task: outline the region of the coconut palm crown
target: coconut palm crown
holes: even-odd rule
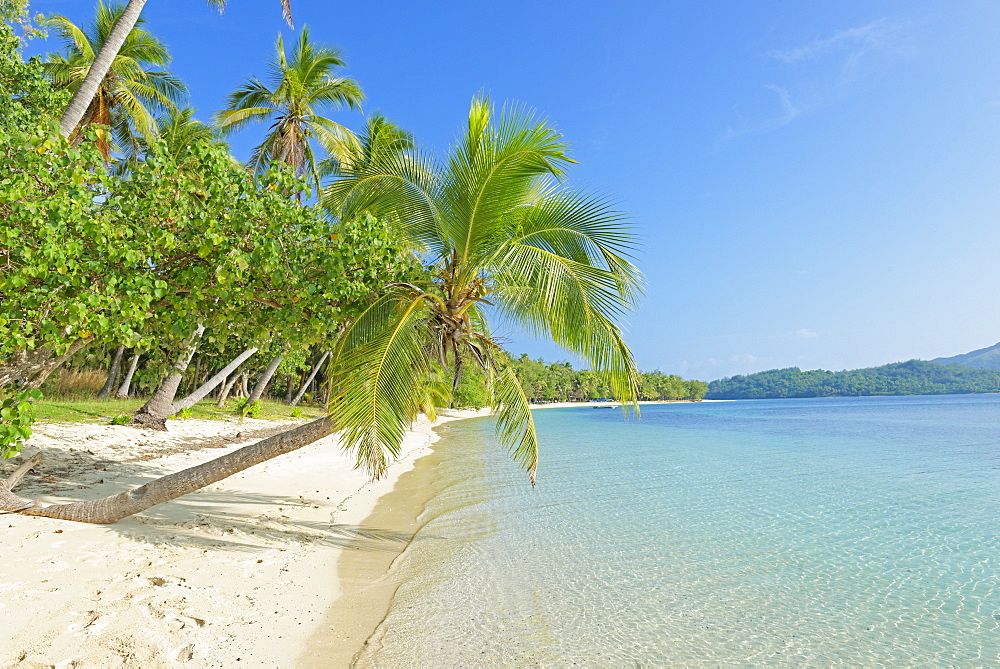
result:
[[[226,108],[215,115],[216,123],[224,133],[235,132],[251,124],[273,121],[263,142],[254,149],[249,163],[256,169],[265,170],[275,162],[287,163],[298,175],[311,175],[318,182],[315,157],[310,139],[315,139],[327,153],[334,157],[342,156],[356,149],[357,139],[350,130],[319,113],[322,109],[359,109],[364,96],[356,81],[333,76],[334,70],[345,65],[337,49],[314,44],[310,41],[308,28],[304,25],[290,59],[286,55],[283,39],[279,33],[267,83],[252,77],[228,97]]]
[[[636,241],[623,215],[599,197],[572,190],[560,181],[570,160],[563,137],[531,113],[516,107],[497,113],[487,99],[472,102],[467,128],[443,165],[398,147],[387,132],[385,148],[368,136],[369,154],[366,160],[346,161],[337,169],[337,178],[323,191],[323,205],[345,220],[365,212],[393,221],[410,243],[419,249],[427,270],[427,279],[392,286],[343,331],[332,359],[332,416],[348,447],[356,449],[358,461],[376,476],[384,470],[389,455],[396,455],[406,424],[424,398],[420,389],[435,364],[450,369],[456,386],[466,364],[476,364],[485,371],[501,437],[534,483],[538,464],[538,440],[526,396],[488,321],[498,318],[552,340],[583,359],[608,382],[618,398],[634,405],[638,378],[632,356],[622,337],[620,321],[635,304],[640,291],[640,273],[628,259]]]
[[[144,21],[140,18],[127,36],[82,118],[70,136],[71,140],[79,141],[85,128],[93,124],[112,126],[112,139],[103,134],[97,145],[107,159],[114,147],[111,140],[120,147],[135,145],[139,138],[150,138],[155,132],[155,113],[169,111],[186,97],[187,89],[180,79],[162,69],[171,61],[165,44],[143,28]],[[56,86],[75,92],[87,75],[98,53],[124,10],[124,5],[108,5],[99,0],[94,22],[85,28],[78,27],[62,15],[53,15],[44,20],[45,25],[52,27],[64,46],[64,53],[50,54],[42,67]]]

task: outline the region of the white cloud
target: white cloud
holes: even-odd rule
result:
[[[847,90],[850,84],[906,51],[903,24],[894,19],[882,18],[867,24],[850,28],[786,49],[777,49],[766,52],[768,57],[787,66],[773,76],[788,78],[780,84],[762,84],[762,88],[777,94],[779,108],[775,110],[771,101],[758,99],[751,101],[757,109],[746,120],[736,107],[738,121],[725,129],[721,138],[723,142],[745,135],[762,135],[778,130],[795,120],[824,106]]]
[[[789,333],[790,337],[801,339],[811,339],[816,337],[819,335],[814,331],[807,328],[803,328]]]
[[[722,140],[729,140],[742,135],[759,135],[768,133],[778,129],[789,123],[799,116],[801,111],[792,101],[791,96],[787,90],[775,84],[766,84],[761,87],[777,94],[780,112],[762,121],[754,123],[743,123],[736,127],[729,126],[724,133]]]
[[[888,19],[882,18],[865,25],[842,30],[828,37],[817,39],[797,47],[783,50],[773,50],[767,53],[771,58],[787,63],[794,63],[809,59],[832,51],[849,50],[854,58],[867,51],[884,47],[891,41],[896,28]]]

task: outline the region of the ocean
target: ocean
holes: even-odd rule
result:
[[[569,666],[649,666],[731,663],[997,666],[1000,662],[1000,395],[967,395],[706,402],[643,406],[641,418],[625,420],[619,410],[587,407],[534,411],[542,446],[538,486],[534,491],[494,437],[491,419],[470,419],[445,425],[434,453],[416,464],[434,479],[435,493],[420,518],[420,529],[389,575],[396,589],[389,611],[356,662],[363,667]]]

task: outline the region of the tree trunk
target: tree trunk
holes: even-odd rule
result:
[[[248,382],[248,376],[245,372],[240,375],[239,393],[239,397],[244,398],[249,397]]]
[[[272,359],[260,376],[244,404],[244,407],[248,406],[261,399],[265,391],[275,372],[283,359],[284,355],[279,355]]]
[[[125,347],[123,344],[116,349],[111,363],[106,381],[104,385],[96,395],[96,399],[105,399],[109,397],[112,391],[118,383],[119,378],[121,374],[121,365]]]
[[[189,394],[195,389],[199,387],[201,375],[201,368],[205,356],[197,356],[196,362],[195,371],[191,378],[191,383],[189,384],[188,391]]]
[[[15,383],[20,383],[27,387],[38,387],[41,383],[35,385],[34,381],[40,377],[42,382],[68,358],[93,339],[87,338],[80,338],[73,342],[65,355],[57,357],[50,348],[42,347],[30,351],[20,350],[14,351],[10,358],[0,366],[0,388]]]
[[[0,511],[32,516],[40,516],[98,524],[112,523],[161,503],[183,496],[272,458],[296,450],[332,433],[334,429],[331,418],[325,417],[239,449],[208,462],[157,479],[132,490],[98,500],[54,505],[42,507],[38,502],[22,498],[11,492],[13,485],[6,481],[0,481]]]
[[[118,389],[115,394],[116,399],[128,399],[130,391],[130,386],[140,358],[140,354],[136,351],[132,357],[129,368],[123,380],[121,385]]]
[[[296,406],[303,396],[317,374],[322,365],[330,354],[330,352],[326,351],[312,369],[310,374],[290,404],[292,406]]]
[[[63,137],[69,137],[82,119],[129,33],[135,26],[146,0],[129,0],[127,7],[116,23],[90,67],[86,76],[60,119],[60,131]]]
[[[152,397],[134,414],[129,424],[135,427],[143,427],[158,430],[166,430],[165,420],[171,415],[170,411],[173,405],[173,400],[185,372],[197,348],[197,343],[204,331],[204,326],[199,324],[175,364],[174,370],[160,385],[154,392]]]
[[[34,376],[29,379],[25,386],[27,388],[40,388],[43,383],[47,380],[52,373],[74,354],[92,342],[93,338],[88,337],[77,339],[63,355],[53,358],[44,363]]]
[[[167,415],[171,416],[183,409],[189,408],[209,395],[212,391],[249,358],[259,350],[254,347],[245,350],[232,361],[200,387],[186,397],[172,404],[170,411]]]
[[[223,408],[232,388],[235,385],[237,378],[235,374],[222,386],[216,405],[217,408]]]

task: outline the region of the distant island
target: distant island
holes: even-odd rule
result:
[[[912,360],[875,367],[837,372],[821,370],[802,371],[796,367],[772,370],[746,375],[739,375],[710,382],[706,399],[751,399],[894,395],[1000,393],[1000,343],[992,347],[952,358],[940,358],[933,361]],[[997,366],[987,368],[987,363]]]
[[[950,357],[934,358],[931,362],[942,364],[957,364],[969,367],[984,369],[996,370],[1000,371],[1000,342],[992,346],[972,351],[968,353]]]

